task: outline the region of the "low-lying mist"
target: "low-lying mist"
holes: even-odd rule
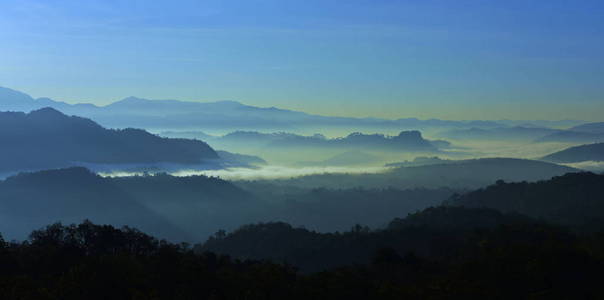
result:
[[[384,166],[378,167],[305,167],[279,166],[270,165],[253,168],[234,168],[207,170],[197,169],[187,169],[187,168],[164,172],[171,175],[181,177],[200,175],[219,177],[226,180],[262,180],[283,179],[318,174],[350,174],[373,173],[379,173],[390,169]],[[97,174],[106,177],[117,177],[138,176],[155,172],[133,171],[102,171]]]

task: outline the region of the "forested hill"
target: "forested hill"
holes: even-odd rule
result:
[[[10,238],[23,239],[31,230],[58,221],[69,223],[89,219],[95,222],[117,226],[127,225],[135,227],[157,236],[175,241],[196,241],[205,237],[221,228],[234,228],[245,222],[251,222],[246,217],[258,203],[252,202],[250,195],[228,182],[220,179],[203,176],[175,177],[164,174],[118,178],[101,177],[84,168],[76,167],[65,169],[25,173],[0,181],[0,231]]]
[[[138,129],[126,129],[118,130],[106,129],[88,119],[72,116],[68,116],[52,108],[45,108],[28,113],[14,112],[0,112],[0,140],[3,144],[0,148],[0,171],[31,170],[64,167],[79,163],[116,164],[168,162],[169,163],[196,164],[205,160],[218,158],[216,152],[204,142],[193,140],[162,138]]]
[[[505,212],[516,212],[537,218],[541,218],[554,223],[567,225],[579,228],[598,230],[604,222],[604,176],[585,172],[583,173],[570,173],[563,176],[555,177],[550,180],[530,183],[526,182],[507,183],[502,181],[483,189],[452,198],[448,204],[469,207],[486,207],[495,209]]]
[[[476,230],[462,230],[454,227],[445,231],[428,227],[409,227],[384,233],[369,233],[358,229],[348,233],[321,236],[304,230],[295,230],[283,224],[269,224],[249,229],[265,235],[242,246],[275,252],[285,247],[269,248],[270,241],[280,237],[286,246],[296,250],[287,262],[298,262],[303,259],[330,270],[312,274],[299,273],[291,265],[265,261],[241,260],[211,252],[195,253],[185,244],[174,244],[156,239],[132,228],[117,229],[111,226],[95,225],[89,222],[68,226],[56,224],[34,231],[29,240],[21,243],[5,242],[0,235],[0,296],[4,299],[124,299],[351,299],[600,299],[604,296],[598,275],[603,265],[602,235],[575,236],[552,226],[498,215],[498,227],[480,226],[481,222],[475,222]],[[443,208],[426,213],[426,222],[442,220],[474,219],[496,214],[483,209]],[[329,266],[350,260],[353,255],[356,261],[362,260],[363,264],[348,265],[333,269]],[[420,249],[432,249],[437,255],[430,255]],[[415,248],[418,252],[400,252]]]
[[[448,160],[428,165],[395,167],[383,173],[365,174],[319,174],[281,180],[273,180],[272,183],[288,186],[311,187],[349,188],[360,187],[367,187],[376,188],[393,187],[405,189],[417,187],[435,188],[446,187],[461,189],[475,189],[489,185],[500,179],[508,181],[531,181],[544,180],[571,172],[580,172],[577,169],[552,163],[525,159],[505,158],[484,158],[482,159],[458,160]]]
[[[461,249],[476,229],[490,230],[504,226],[517,226],[521,228],[551,224],[555,226],[567,226],[582,233],[600,232],[604,227],[604,176],[590,173],[572,173],[545,181],[530,183],[525,182],[507,183],[501,181],[484,189],[453,197],[442,206],[430,208],[395,219],[386,228],[373,231],[366,227],[358,226],[346,233],[319,233],[301,228],[296,228],[284,223],[266,223],[245,226],[227,235],[215,236],[199,247],[199,251],[213,251],[243,258],[266,259],[289,262],[306,270],[317,271],[328,267],[368,262],[373,252],[380,248],[389,247],[396,249],[398,253],[412,252],[425,257],[440,258],[459,254],[450,249]],[[520,238],[513,233],[510,237],[512,241]]]
[[[572,163],[588,161],[604,161],[604,143],[596,143],[592,144],[589,144],[572,147],[550,154],[542,158],[543,160],[548,161],[562,163]]]

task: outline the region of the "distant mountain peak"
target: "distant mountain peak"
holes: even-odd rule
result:
[[[43,108],[31,111],[28,115],[31,116],[36,116],[55,117],[66,117],[66,115],[59,111],[53,108],[49,107],[45,107]]]
[[[129,96],[121,100],[115,102],[109,105],[115,104],[122,103],[143,103],[151,100],[146,99],[133,96]]]
[[[417,130],[413,130],[409,131],[401,131],[398,136],[399,137],[405,137],[410,138],[421,139],[423,138],[421,132]]]
[[[7,88],[3,87],[0,87],[0,103],[3,104],[28,104],[28,102],[32,102],[33,98],[30,96],[22,92]]]

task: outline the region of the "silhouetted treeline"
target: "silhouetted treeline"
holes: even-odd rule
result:
[[[263,221],[277,220],[323,232],[338,231],[345,231],[355,224],[363,224],[373,227],[385,227],[391,219],[440,204],[454,194],[463,191],[446,188],[434,189],[426,189],[420,188],[403,190],[392,188],[376,189],[361,188],[339,189],[318,188],[312,189],[301,189],[291,186],[283,186],[261,181],[252,181],[248,182],[236,182],[235,184],[245,190],[266,201],[271,209]]]
[[[5,299],[195,299],[277,299],[293,294],[292,286],[296,281],[296,274],[288,267],[269,263],[235,261],[226,256],[218,256],[211,253],[195,255],[186,244],[174,244],[151,237],[135,229],[126,227],[122,229],[85,223],[67,226],[55,224],[32,233],[30,239],[22,243],[8,243],[0,240],[0,298]]]
[[[244,226],[226,235],[220,231],[203,244],[198,246],[198,251],[210,251],[232,255],[237,258],[258,259],[270,259],[277,262],[286,262],[298,267],[305,271],[317,271],[354,264],[366,264],[370,262],[373,254],[381,248],[391,248],[402,254],[410,252],[435,259],[446,259],[447,257],[460,255],[459,250],[471,245],[467,244],[475,229],[490,230],[502,225],[527,226],[537,226],[541,223],[524,216],[503,214],[492,209],[469,209],[454,207],[438,207],[427,209],[410,215],[404,219],[396,218],[384,229],[371,230],[368,226],[355,225],[349,231],[329,233],[320,233],[302,228],[296,228],[286,223],[280,222],[254,224]]]
[[[483,189],[453,197],[448,201],[448,205],[456,205],[470,207],[487,207],[506,212],[515,212],[542,219],[559,224],[567,225],[580,230],[597,230],[604,225],[604,176],[586,172],[581,173],[570,173],[563,176],[559,176],[546,181],[532,182],[523,182],[507,183],[502,181]]]
[[[397,299],[408,297],[415,299],[597,299],[604,295],[598,283],[600,270],[603,265],[604,236],[602,232],[592,235],[575,235],[563,228],[550,225],[521,215],[501,213],[491,209],[454,207],[431,208],[403,219],[394,220],[387,229],[374,231],[360,225],[347,232],[323,234],[292,227],[284,223],[273,223],[250,225],[228,234],[221,232],[197,248],[197,252],[214,251],[238,258],[268,259],[298,266],[313,284],[312,291],[329,293],[327,297],[347,299],[372,299],[376,298]]]
[[[600,282],[604,253],[604,234],[577,237],[563,229],[519,216],[496,213],[491,210],[441,207],[417,214],[409,224],[397,224],[383,231],[370,231],[360,226],[349,232],[337,234],[318,234],[280,224],[268,224],[244,227],[239,234],[251,234],[255,237],[245,241],[230,235],[219,234],[208,244],[238,240],[244,244],[237,246],[256,251],[277,251],[295,247],[298,254],[305,253],[306,261],[326,270],[318,273],[298,272],[290,264],[253,260],[242,260],[209,252],[192,251],[188,244],[175,244],[153,238],[135,229],[95,225],[89,222],[67,226],[55,224],[32,233],[29,240],[21,243],[0,241],[0,297],[7,299],[539,299],[601,299],[604,295]],[[447,225],[468,218],[467,226],[451,227]],[[278,249],[270,248],[268,240]],[[497,221],[486,220],[494,216]]]

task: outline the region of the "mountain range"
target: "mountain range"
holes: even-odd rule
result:
[[[500,181],[486,188],[451,197],[446,203],[396,218],[386,225],[375,230],[358,225],[346,232],[320,233],[303,228],[297,228],[282,222],[263,223],[246,225],[230,233],[215,236],[196,248],[199,252],[211,251],[232,256],[241,259],[257,259],[279,261],[286,261],[306,271],[321,271],[327,268],[355,264],[367,264],[380,248],[388,248],[391,253],[406,255],[409,269],[417,262],[417,257],[462,260],[472,256],[476,252],[468,249],[480,249],[497,257],[494,261],[514,265],[518,262],[526,262],[526,253],[532,253],[538,257],[545,255],[543,250],[563,249],[561,259],[569,258],[567,250],[559,247],[577,241],[559,226],[563,225],[582,233],[587,233],[600,230],[604,219],[604,203],[601,198],[604,187],[604,176],[590,173],[575,173],[531,183],[524,182],[508,183]],[[502,260],[509,251],[502,251],[502,246],[509,247],[514,244],[525,246],[518,254],[521,259]],[[483,261],[466,267],[471,268],[484,265],[493,267]],[[393,260],[385,260],[384,265],[389,268],[396,264]],[[512,274],[515,278],[531,269],[527,267],[519,273]],[[500,232],[497,239],[486,237],[494,232]],[[539,246],[545,247],[539,251],[525,251]],[[494,272],[502,272],[501,267]]]
[[[472,120],[468,121],[457,121],[433,119],[423,120],[412,118],[406,118],[393,120],[376,118],[360,118],[323,116],[272,107],[264,108],[246,105],[233,101],[201,102],[190,102],[174,100],[151,100],[134,97],[129,97],[105,106],[98,106],[86,103],[76,104],[70,104],[46,98],[35,99],[27,94],[9,89],[0,87],[0,111],[18,111],[27,112],[45,107],[51,107],[71,115],[76,115],[93,119],[101,125],[112,128],[132,127],[150,129],[176,129],[185,130],[193,128],[232,130],[245,129],[282,130],[292,131],[303,128],[353,128],[357,130],[383,128],[396,130],[407,129],[438,128],[490,128],[501,127],[503,123],[512,122],[504,120],[500,123],[493,121]],[[564,120],[559,122],[553,121],[545,122],[549,125],[578,125],[585,122]],[[533,121],[513,121],[529,125]],[[544,122],[534,121],[535,124],[541,124]]]
[[[224,180],[203,176],[176,177],[164,174],[127,177],[102,177],[82,167],[68,168],[19,174],[0,181],[0,226],[3,234],[7,234],[12,238],[23,239],[31,230],[56,222],[80,222],[86,219],[104,224],[136,226],[142,230],[173,240],[195,240],[200,236],[206,236],[222,228],[233,228],[244,222],[255,221],[246,217],[252,212],[261,208],[249,193]]]
[[[263,133],[252,131],[236,131],[223,136],[209,139],[208,142],[214,144],[239,147],[243,145],[247,147],[262,148],[310,148],[321,149],[329,148],[353,150],[359,150],[363,149],[387,151],[413,151],[434,152],[451,145],[446,141],[438,140],[432,141],[424,139],[420,131],[402,131],[397,135],[393,136],[389,136],[381,134],[365,134],[357,132],[340,138],[327,138],[319,133],[312,136],[305,136],[288,133]]]
[[[74,116],[68,116],[52,108],[43,108],[29,113],[17,112],[0,112],[0,139],[3,145],[0,149],[0,171],[33,170],[66,167],[82,163],[99,164],[133,164],[156,163],[199,164],[205,161],[216,160],[220,157],[214,150],[205,143],[197,140],[176,139],[162,138],[139,129],[106,129],[91,120]]]
[[[472,189],[484,187],[498,180],[513,181],[534,181],[548,179],[552,177],[574,172],[581,172],[577,169],[547,162],[526,159],[504,158],[481,158],[483,159],[451,160],[430,159],[424,164],[395,164],[387,171],[378,173],[354,174],[316,174],[287,179],[273,180],[269,182],[284,186],[310,188],[322,187],[339,188],[353,188],[357,187],[372,188],[385,188],[392,187],[402,189],[416,188],[420,187],[427,188],[437,188],[446,187],[460,189]]]
[[[555,177],[549,180],[534,182],[523,182],[507,183],[500,181],[484,189],[477,190],[463,195],[453,197],[448,201],[449,205],[468,207],[490,208],[505,212],[519,213],[551,222],[587,230],[591,229],[600,230],[604,220],[604,202],[602,196],[604,192],[604,175],[599,175],[587,172],[568,174]]]
[[[601,162],[604,161],[604,143],[596,143],[590,144],[577,146],[568,148],[548,155],[542,158],[542,160],[547,161],[559,163],[575,163],[589,161]]]
[[[604,130],[602,130],[602,123],[589,123],[567,129],[557,129],[541,127],[525,127],[521,126],[489,128],[474,128],[453,129],[438,133],[437,136],[448,139],[465,140],[500,141],[544,142],[581,143],[590,143],[604,141]]]

